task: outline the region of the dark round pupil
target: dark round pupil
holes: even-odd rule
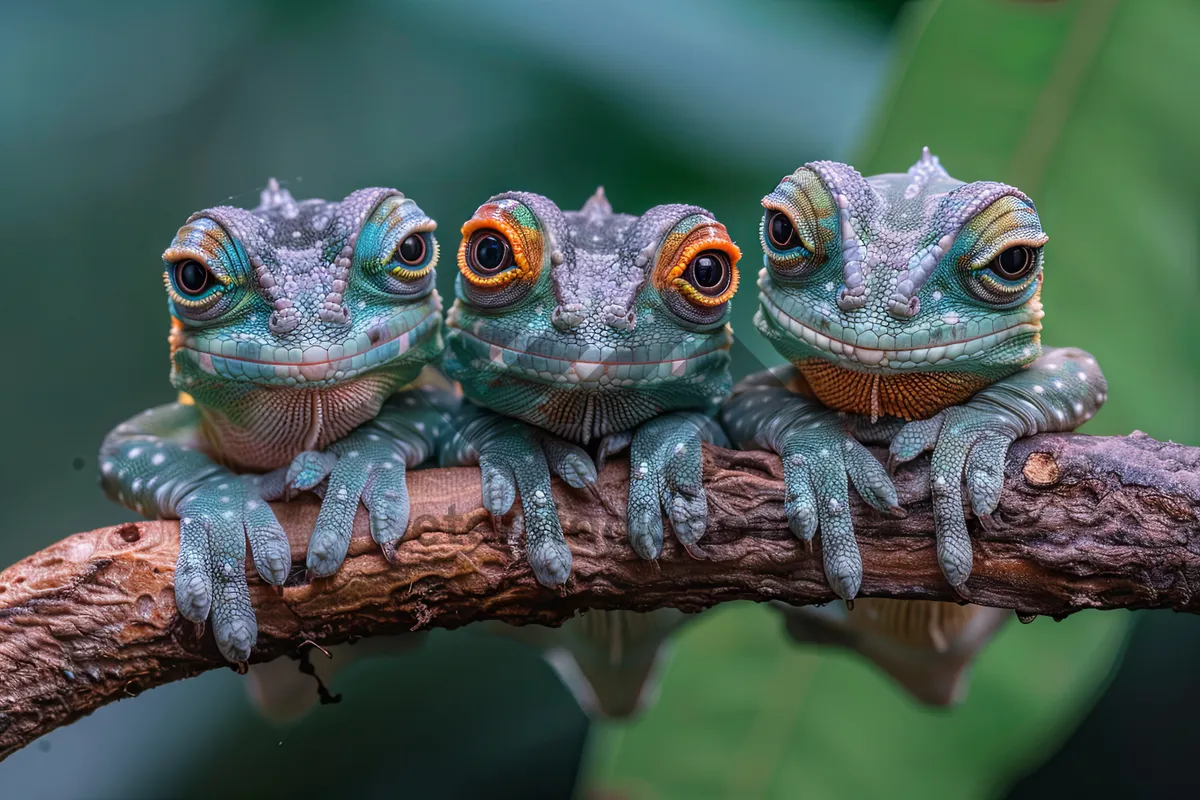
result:
[[[176,269],[176,279],[180,289],[186,293],[193,294],[199,294],[207,285],[209,272],[205,267],[195,260],[186,260],[178,265]]]
[[[502,267],[506,258],[507,245],[499,236],[492,234],[487,234],[477,241],[475,249],[475,259],[478,266],[485,271],[496,271]]]
[[[773,244],[781,248],[792,246],[795,235],[795,231],[791,222],[786,215],[781,212],[776,211],[771,216],[769,223],[769,235]]]
[[[398,249],[398,254],[401,260],[405,263],[411,265],[418,263],[423,259],[425,252],[425,246],[423,238],[419,235],[413,234],[404,239]]]
[[[998,272],[1007,277],[1019,277],[1025,273],[1032,261],[1032,254],[1027,246],[1018,246],[1002,251],[997,258]]]
[[[717,256],[710,254],[701,254],[692,263],[693,275],[698,286],[702,288],[709,289],[719,286],[724,277],[724,265]]]

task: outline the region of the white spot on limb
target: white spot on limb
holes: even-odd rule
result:
[[[834,498],[830,498],[828,504],[830,512],[835,514],[839,512],[841,508],[841,505],[838,500]]]
[[[222,513],[222,517],[228,520],[234,519],[235,515],[232,511],[226,511]]]
[[[337,495],[338,499],[342,500],[346,500],[348,497],[348,491],[344,488],[338,488]]]
[[[359,452],[356,450],[352,450],[346,453],[346,458],[355,458],[359,456]]]
[[[231,498],[228,496],[223,496],[221,497],[220,498],[220,502],[225,503],[229,503]]]
[[[251,500],[246,503],[247,510],[253,510],[257,509],[259,505],[258,501]]]

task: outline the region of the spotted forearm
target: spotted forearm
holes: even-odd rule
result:
[[[904,462],[932,450],[931,484],[938,551],[943,570],[952,585],[962,587],[971,574],[973,559],[963,508],[964,485],[972,509],[979,518],[989,516],[999,504],[1006,453],[1014,440],[1043,432],[1070,431],[1090,418],[1106,399],[1107,385],[1095,360],[1088,353],[1071,347],[1048,351],[1029,366],[981,391],[965,403],[948,408],[928,419],[909,423],[893,438],[890,448],[892,462]]]
[[[173,403],[148,410],[120,425],[105,438],[100,451],[101,483],[107,494],[118,503],[149,517],[177,517],[180,501],[201,484],[232,475],[195,448],[199,440],[200,416],[195,406]]]
[[[1077,348],[1054,348],[1047,351],[1027,368],[980,391],[968,403],[983,410],[995,410],[1000,422],[1008,427],[1020,438],[1043,432],[1061,432],[1074,430],[1092,417],[1107,399],[1107,383],[1095,359],[1088,353]]]
[[[252,477],[237,475],[218,465],[193,446],[199,441],[199,415],[194,406],[172,404],[147,411],[118,427],[102,444],[100,464],[104,489],[119,502],[147,516],[180,518],[180,552],[175,575],[176,602],[182,615],[198,624],[211,617],[216,644],[226,657],[239,662],[247,659],[258,630],[250,602],[245,570],[247,540],[258,572],[265,581],[278,585],[286,580],[291,564],[287,538]]]

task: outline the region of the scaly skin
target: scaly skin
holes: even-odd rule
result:
[[[999,503],[1006,452],[1014,439],[1040,432],[1071,430],[1090,418],[1105,400],[1107,388],[1102,374],[1089,354],[1071,348],[1042,351],[1040,294],[1045,236],[1032,202],[1016,188],[993,182],[964,183],[949,176],[927,149],[908,173],[863,177],[847,164],[811,162],[784,179],[763,201],[762,245],[764,252],[756,326],[793,366],[753,376],[737,386],[721,415],[736,446],[771,450],[782,456],[786,489],[785,508],[791,529],[806,541],[820,530],[826,575],[835,593],[850,601],[861,587],[862,565],[849,512],[849,482],[868,504],[884,512],[899,513],[891,480],[860,443],[890,444],[890,467],[932,450],[932,488],[938,557],[947,580],[964,595],[973,562],[963,503],[964,483],[973,513],[985,519]],[[956,680],[967,660],[955,631],[975,631],[969,651],[979,648],[994,627],[967,624],[981,610],[972,605],[952,614],[944,604],[890,606],[891,601],[871,601],[872,615],[888,623],[873,625],[860,613],[834,621],[833,626],[872,635],[890,630],[891,644],[858,646],[912,688],[923,647],[962,660],[946,673]],[[913,689],[923,698],[947,703],[956,693],[944,680],[942,687]]]
[[[563,585],[570,576],[571,558],[550,493],[550,475],[557,474],[573,487],[595,489],[596,469],[584,446],[595,442],[598,461],[628,446],[631,464],[627,525],[630,544],[642,558],[654,559],[662,552],[665,512],[675,536],[692,552],[704,531],[708,512],[699,472],[701,441],[726,441],[711,417],[730,389],[728,303],[737,286],[736,262],[740,255],[723,227],[705,209],[681,205],[655,206],[640,217],[614,213],[600,190],[577,212],[563,212],[544,196],[509,192],[492,198],[463,227],[456,301],[447,316],[447,348],[442,367],[477,407],[467,406],[453,460],[478,459],[483,471],[484,505],[495,517],[504,515],[520,495],[528,559],[538,580],[549,588]],[[572,655],[600,699],[581,698],[585,705],[618,713],[631,713],[655,660],[650,654],[678,621],[652,619],[570,624],[555,640]],[[621,642],[614,652],[641,653],[636,659],[594,662],[594,652],[611,652],[610,637],[645,639]],[[500,237],[509,260],[493,262],[483,257],[488,236]]]
[[[465,397],[495,413],[472,412],[473,435],[468,436],[485,466],[485,504],[497,516],[506,513],[524,480],[532,491],[521,493],[531,567],[544,586],[557,587],[568,579],[571,560],[548,492],[549,470],[565,460],[577,474],[576,484],[594,484],[595,472],[582,446],[597,440],[604,456],[629,445],[632,453],[628,522],[630,542],[644,558],[656,558],[662,550],[662,512],[666,512],[679,539],[689,546],[702,534],[707,513],[695,461],[701,439],[720,435],[709,418],[730,390],[728,300],[735,290],[737,250],[720,224],[701,208],[677,205],[655,207],[640,217],[614,213],[600,192],[578,212],[563,212],[547,198],[522,192],[495,196],[464,226],[456,301],[447,316],[447,346],[442,370],[462,384]],[[510,244],[513,263],[494,275],[481,275],[473,268],[469,249],[477,238],[495,234]],[[722,254],[729,274],[717,291],[705,296],[686,281],[689,262],[713,251]]]
[[[1078,349],[1041,351],[1043,231],[1032,202],[1016,188],[993,182],[963,183],[950,177],[927,151],[907,173],[864,178],[844,163],[814,162],[794,172],[766,197],[762,236],[765,265],[759,277],[761,307],[755,325],[795,367],[791,372],[753,378],[737,387],[722,416],[736,444],[770,449],[784,456],[788,517],[792,529],[805,540],[821,529],[827,576],[838,595],[851,600],[860,586],[862,569],[848,511],[847,474],[868,503],[886,512],[896,505],[894,488],[857,442],[890,442],[893,464],[933,449],[933,487],[939,559],[950,583],[960,589],[971,573],[971,551],[961,500],[964,480],[977,515],[988,516],[998,504],[1005,455],[1012,440],[1039,432],[1071,430],[1092,416],[1105,399],[1106,384],[1094,360]],[[1025,270],[1013,269],[1016,256],[1024,256]]]
[[[258,633],[244,572],[247,538],[258,575],[281,586],[291,567],[286,536],[265,501],[325,485],[325,497],[308,550],[308,567],[319,576],[334,573],[346,554],[354,512],[361,499],[370,512],[372,533],[387,553],[407,528],[408,508],[404,469],[431,456],[443,422],[432,395],[414,391],[393,397],[441,352],[440,302],[432,284],[437,254],[433,221],[395,189],[363,189],[338,202],[296,201],[272,180],[253,211],[224,206],[193,213],[164,254],[171,332],[172,384],[183,393],[179,402],[146,411],[114,429],[99,452],[103,487],[119,503],[148,516],[180,519],[181,545],[174,584],[180,614],[200,624],[210,616],[217,645],[229,660],[246,661]]]

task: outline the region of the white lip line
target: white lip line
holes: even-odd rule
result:
[[[314,362],[285,362],[267,361],[248,359],[214,353],[182,345],[180,349],[197,354],[245,364],[291,367],[313,367],[334,364],[373,352],[395,342],[418,328],[434,312],[431,310],[414,324],[389,339],[380,342],[358,353],[340,358]],[[366,369],[366,367],[361,367],[354,371]],[[380,365],[376,364],[372,368]]]
[[[725,346],[708,350],[677,359],[665,359],[658,361],[594,361],[576,360],[555,356],[540,355],[495,344],[456,325],[452,325],[451,328],[489,347],[532,358],[542,358],[548,361],[561,363],[569,365],[608,366],[655,366],[682,361],[689,361],[716,353],[731,350],[732,342]]]
[[[1000,330],[968,338],[917,347],[912,347],[901,349],[892,349],[862,346],[841,340],[819,330],[790,315],[764,296],[763,305],[769,307],[772,316],[782,316],[808,331],[849,348],[887,354],[889,360],[899,360],[899,356],[913,353],[920,350],[928,350],[941,347],[948,347],[958,344],[964,344],[994,336],[998,336],[1033,324],[1029,322],[1020,322]],[[835,353],[830,354],[841,357]],[[893,359],[893,353],[897,358]]]

